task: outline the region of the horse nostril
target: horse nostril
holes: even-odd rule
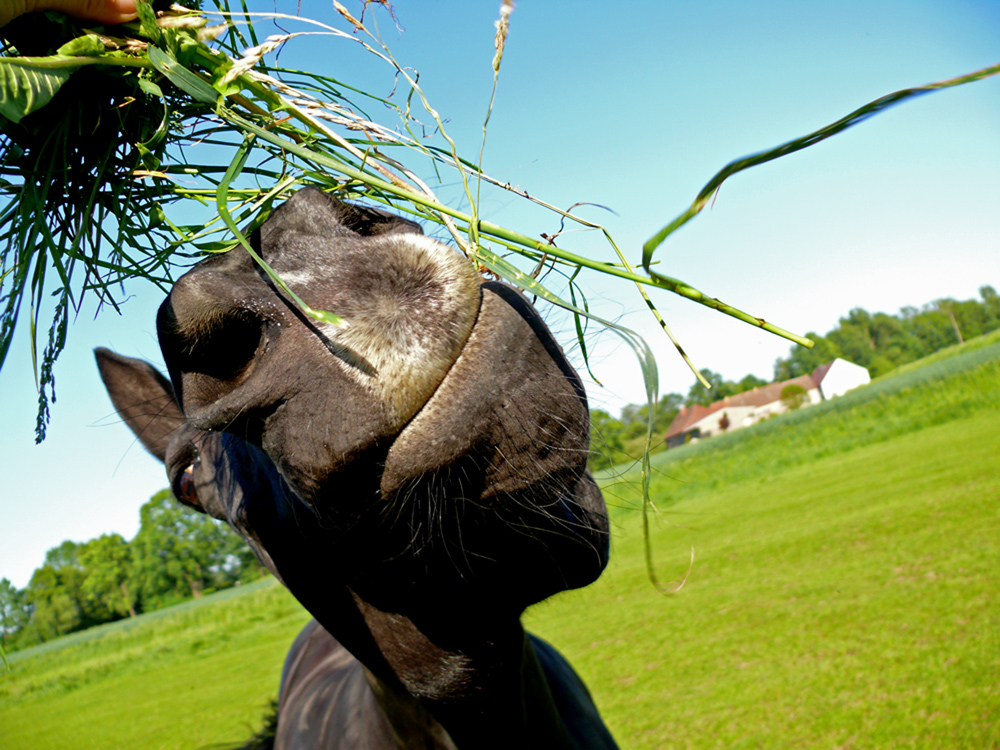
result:
[[[227,382],[238,381],[256,357],[264,342],[264,326],[262,321],[251,315],[237,313],[224,316],[221,320],[214,321],[207,329],[197,333],[178,353],[176,364],[184,373],[195,373],[215,380]]]
[[[170,296],[161,308],[158,317],[158,327],[161,347],[175,386],[186,412],[211,404],[246,380],[260,356],[267,348],[267,321],[253,312],[239,308],[227,308],[220,305],[189,305]]]

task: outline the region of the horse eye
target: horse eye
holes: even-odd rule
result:
[[[198,499],[195,481],[193,474],[195,468],[199,462],[196,459],[195,463],[187,467],[177,480],[176,496],[179,501],[185,504],[200,510],[202,507]]]

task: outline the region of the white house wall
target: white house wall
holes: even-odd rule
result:
[[[753,411],[753,407],[746,407],[732,406],[718,410],[698,421],[693,427],[698,429],[702,437],[719,434],[723,432],[719,424],[725,414],[728,419],[729,425],[726,432],[745,426],[744,421],[745,416]]]
[[[697,430],[702,438],[723,433],[719,424],[725,414],[728,418],[729,424],[726,432],[749,426],[772,416],[784,413],[788,410],[783,402],[779,400],[758,406],[727,406],[710,414],[689,427],[686,432]],[[803,406],[815,404],[823,400],[819,388],[811,388],[806,393],[806,401]]]
[[[870,377],[868,371],[863,367],[838,358],[832,364],[823,379],[820,385],[824,399],[830,399],[842,395],[852,389],[870,383]]]
[[[783,401],[779,400],[756,407],[747,417],[748,420],[744,426],[748,426],[764,419],[780,414],[786,413],[788,410]],[[806,391],[805,395],[806,399],[802,406],[807,406],[822,402],[822,396],[818,388],[811,388]]]

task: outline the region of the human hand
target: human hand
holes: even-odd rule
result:
[[[122,23],[136,18],[137,14],[134,0],[0,0],[0,27],[24,13],[46,10],[59,11],[78,18],[104,24]]]

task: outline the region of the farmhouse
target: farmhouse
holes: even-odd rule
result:
[[[672,423],[666,435],[667,447],[671,448],[714,435],[748,426],[767,418],[793,409],[833,398],[870,381],[870,376],[865,368],[838,358],[819,367],[813,373],[782,382],[774,383],[721,399],[707,406],[697,405],[682,409]]]

